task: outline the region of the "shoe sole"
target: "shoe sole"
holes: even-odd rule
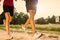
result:
[[[38,39],[44,35],[45,34],[41,34],[41,35],[34,39],[34,40]]]
[[[38,38],[42,37],[44,34],[41,34]]]

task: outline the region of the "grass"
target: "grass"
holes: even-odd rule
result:
[[[0,24],[0,29],[3,30],[5,30],[5,27],[1,25]]]
[[[60,32],[60,27],[56,27],[58,26],[54,27],[50,27],[52,26],[47,27],[43,27],[38,25],[36,25],[37,27],[36,28],[37,30],[41,30],[52,31]],[[14,29],[12,28],[19,29],[21,28],[21,25],[11,25],[10,29],[11,28]],[[1,25],[0,24],[0,29],[3,30],[5,30],[5,27]],[[27,29],[31,29],[30,25],[29,27],[28,25]],[[39,26],[39,27],[38,28],[38,26]]]
[[[55,31],[60,32],[60,28],[50,27],[52,28],[47,27],[43,28],[44,27],[36,27],[37,30],[42,30],[51,31]],[[31,29],[31,27],[26,27],[29,29]]]

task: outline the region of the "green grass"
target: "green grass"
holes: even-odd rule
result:
[[[51,31],[55,31],[60,32],[60,27],[36,27],[37,30],[42,30]],[[21,26],[17,26],[13,25],[9,28],[11,28],[14,29],[12,28],[19,29],[21,28]],[[1,25],[0,24],[0,29],[3,30],[5,30],[5,27]],[[29,27],[28,25],[27,29],[31,29],[30,25]]]
[[[1,31],[2,30],[5,30],[5,27],[4,26],[0,26]]]
[[[51,31],[55,31],[60,32],[60,28],[52,27],[36,27],[37,30],[42,30]],[[29,29],[31,29],[31,27],[26,27]]]

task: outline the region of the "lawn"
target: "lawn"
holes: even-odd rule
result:
[[[60,34],[60,24],[52,24],[40,25],[36,24],[36,27],[37,31],[45,31],[50,32],[53,33],[51,32],[55,33]],[[18,29],[21,29],[21,25],[10,25],[10,29],[17,29],[14,31],[18,31]],[[3,30],[5,30],[5,26],[1,25],[0,24],[0,29]],[[28,30],[31,30],[31,28],[29,24],[27,27]]]

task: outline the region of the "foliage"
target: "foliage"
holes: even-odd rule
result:
[[[50,19],[50,16],[47,17],[49,18],[44,19],[43,17],[39,18],[36,20],[35,19],[36,24],[45,24],[52,23],[56,23],[55,20],[55,16],[53,15]]]
[[[28,15],[23,13],[24,12],[16,13],[18,12],[14,13],[13,20],[11,24],[24,24],[28,18]]]
[[[4,13],[3,12],[0,16],[0,24],[4,23],[3,22],[3,19],[5,19]]]

